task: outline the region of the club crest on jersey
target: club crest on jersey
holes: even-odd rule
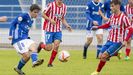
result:
[[[113,25],[112,23],[111,27],[115,29],[119,29],[120,27],[120,25],[116,24],[118,25]]]
[[[62,15],[60,14],[55,14],[55,15],[60,21],[62,19]]]

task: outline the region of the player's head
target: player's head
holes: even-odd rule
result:
[[[39,12],[41,9],[37,4],[32,4],[30,7],[30,15],[32,18],[36,18],[37,17]]]
[[[110,6],[112,13],[115,13],[120,10],[121,2],[120,0],[111,0],[110,5]]]
[[[129,5],[133,6],[133,0],[128,0]]]
[[[62,0],[54,0],[60,3],[62,3],[64,1]]]

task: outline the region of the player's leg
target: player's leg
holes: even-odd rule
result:
[[[90,44],[92,43],[93,37],[92,31],[87,31],[87,33],[86,40],[87,40],[84,45],[83,55],[83,59],[86,59],[87,55],[87,50]]]
[[[95,70],[92,74],[91,72],[91,75],[99,75],[100,72],[106,63],[107,60],[106,60],[109,56],[109,54],[105,51],[104,53],[100,55],[100,61],[96,70],[96,72]]]
[[[18,42],[13,45],[17,52],[22,55],[22,57],[19,62],[18,64],[14,69],[17,73],[21,75],[25,75],[25,74],[22,70],[22,69],[29,60],[30,58],[28,50],[25,50],[25,48],[23,42],[19,41],[21,42]]]
[[[131,58],[129,57],[131,50],[131,38],[130,38],[127,43],[126,49],[125,52],[126,53],[125,60],[129,60]]]
[[[97,51],[96,58],[98,58],[100,52],[102,47],[103,41],[103,29],[100,29],[96,31],[96,35],[98,43],[97,44]]]
[[[51,51],[52,49],[53,37],[53,33],[49,32],[45,32],[45,43],[47,44],[45,44],[42,42],[40,42],[38,47],[37,48],[37,49],[38,54],[41,50],[42,49],[46,50],[47,51]]]
[[[110,46],[111,44],[112,46],[112,43],[108,41],[107,41],[105,45],[103,45],[101,50],[99,54],[100,61],[98,65],[97,70],[90,74],[93,75],[98,75],[102,68],[105,64],[106,62],[106,58],[108,58],[107,55],[108,57],[108,53],[106,51]]]
[[[62,32],[55,32],[54,35],[54,43],[52,44],[54,44],[53,48],[50,59],[48,65],[48,67],[52,67],[53,65],[52,64],[57,54],[60,43],[62,40]]]
[[[122,45],[122,43],[113,43],[113,42],[109,42],[108,44],[110,44],[110,46],[108,45],[109,48],[101,55],[99,64],[98,64],[97,70],[90,75],[95,75],[96,74],[97,75],[98,73],[100,73],[101,70],[101,71],[105,64],[106,63],[107,59],[108,58],[114,55],[117,52],[117,53]],[[104,49],[102,48],[102,50]],[[106,43],[107,44],[107,43]]]
[[[33,65],[32,67],[34,67],[38,66],[42,64],[44,60],[42,59],[38,59],[37,47],[36,46],[35,42],[29,39],[26,39],[26,44],[27,44],[26,48],[27,48],[31,51],[30,55]]]

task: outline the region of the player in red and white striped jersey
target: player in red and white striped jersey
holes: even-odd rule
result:
[[[128,3],[125,8],[125,12],[126,14],[129,18],[131,22],[131,23],[133,27],[133,0],[128,0]],[[131,37],[130,40],[128,40],[125,52],[126,53],[125,60],[129,60],[131,58],[129,57],[131,50]]]
[[[56,3],[56,1],[53,2],[48,4],[48,5],[44,12],[46,15],[46,16],[50,18],[52,20],[50,20],[46,18],[45,22],[44,23],[44,27],[43,27],[45,31],[50,32],[60,32],[62,29],[61,22],[62,24],[62,17],[63,19],[66,14],[66,9],[67,9],[66,5],[62,3],[61,7],[58,7]]]
[[[108,22],[103,25],[98,27],[99,28],[107,28],[111,26],[112,28],[110,32],[109,33],[108,40],[114,42],[118,42],[116,43],[121,42],[124,40],[124,39],[126,28],[130,26],[131,25],[129,20],[127,16],[123,13],[121,12],[120,14],[116,15],[117,14],[112,14]]]
[[[122,12],[120,11],[120,7],[121,3],[120,0],[112,0],[110,4],[111,4],[111,10],[113,14],[111,16],[108,22],[101,26],[95,26],[91,29],[107,28],[111,27],[111,32],[110,30],[109,35],[107,41],[103,47],[102,48],[100,56],[99,54],[100,60],[100,61],[98,65],[97,70],[92,73],[91,75],[98,75],[100,71],[101,71],[105,64],[107,60],[106,59],[111,57],[115,55],[122,47],[123,46],[122,44],[125,39],[125,36],[127,29],[131,27],[131,24],[128,17]]]
[[[39,52],[42,48],[48,51],[53,50],[48,64],[48,67],[52,67],[53,66],[52,63],[54,60],[57,54],[60,43],[62,40],[62,23],[64,24],[69,31],[73,31],[72,30],[70,26],[65,19],[66,12],[67,8],[65,4],[64,5],[63,0],[55,0],[55,1],[48,4],[43,13],[43,18],[45,19],[43,28],[45,31],[45,41],[46,45],[42,43],[39,44],[38,51]],[[51,44],[53,43],[54,45]]]

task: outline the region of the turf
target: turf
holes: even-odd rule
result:
[[[82,59],[82,51],[80,50],[69,50],[69,52],[71,55],[69,61],[65,63],[60,62],[57,57],[54,62],[53,65],[55,66],[50,68],[48,67],[47,66],[47,62],[48,64],[49,57],[51,53],[50,52],[42,51],[41,52],[39,55],[39,58],[44,58],[45,61],[44,64],[38,67],[34,68],[30,67],[32,66],[32,64],[31,60],[29,61],[23,69],[23,70],[26,74],[27,75],[90,75],[91,73],[91,72],[95,71],[96,68],[99,61],[98,59],[95,59],[95,52],[94,50],[88,51],[88,55],[87,59]],[[131,54],[131,59],[129,61],[125,61],[124,58],[124,52],[123,54],[122,53],[123,57],[120,61],[117,57],[114,57],[108,62],[107,63],[101,72],[100,75],[133,75],[133,57]],[[17,75],[17,74],[13,69],[14,67],[18,62],[20,58],[20,57],[16,52],[15,50],[0,50],[0,75]]]

